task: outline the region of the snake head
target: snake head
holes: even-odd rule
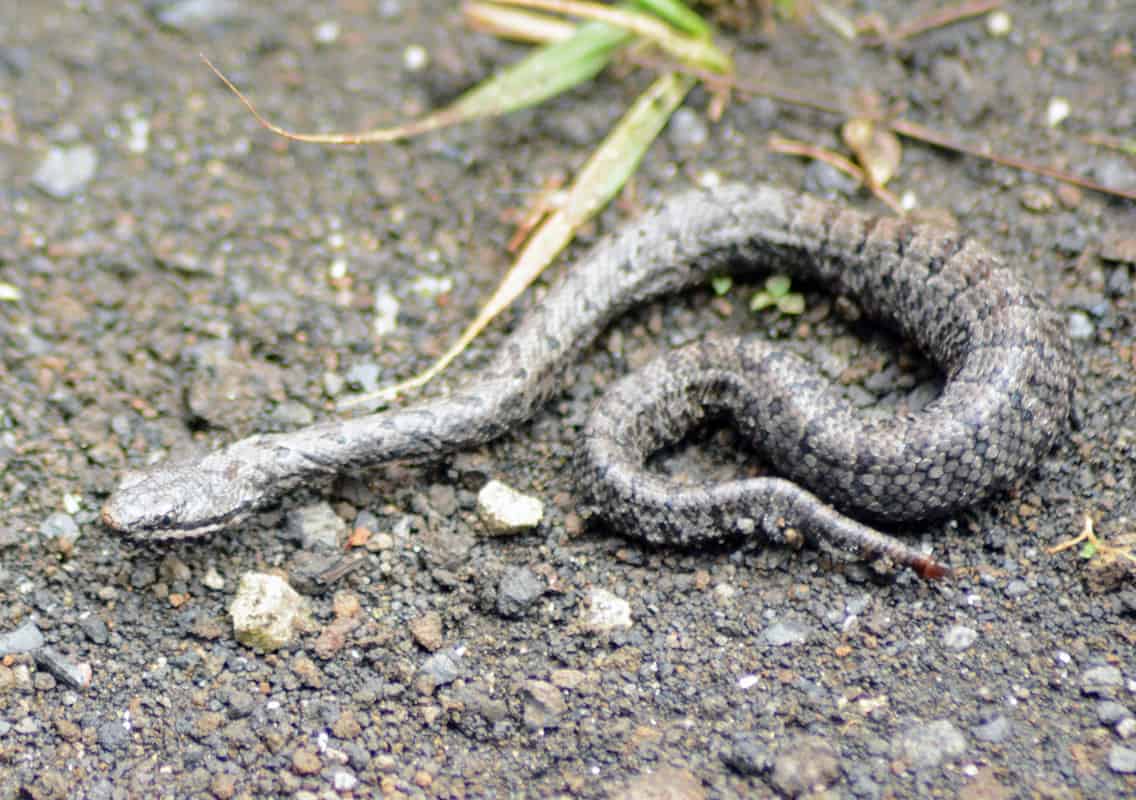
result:
[[[228,459],[217,459],[217,453],[195,460],[161,464],[147,472],[128,473],[101,510],[102,521],[109,528],[138,540],[153,541],[194,538],[228,527],[254,510],[248,501],[254,476],[240,474],[239,462]]]

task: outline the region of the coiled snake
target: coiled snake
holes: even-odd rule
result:
[[[494,439],[533,414],[557,391],[563,371],[617,315],[654,297],[705,282],[713,274],[776,270],[851,297],[866,314],[885,321],[914,343],[947,374],[942,394],[922,410],[881,420],[864,419],[803,361],[758,340],[709,339],[667,356],[616,384],[594,411],[581,442],[579,472],[581,493],[622,532],[657,543],[681,544],[745,534],[830,540],[867,554],[885,554],[931,578],[946,570],[931,558],[835,509],[870,520],[913,521],[947,515],[1020,481],[1067,431],[1075,382],[1072,356],[1058,316],[1018,281],[993,253],[959,233],[868,215],[767,185],[728,185],[685,193],[601,245],[562,279],[506,340],[489,366],[467,387],[449,396],[355,419],[321,423],[290,433],[252,436],[194,460],[165,464],[126,478],[101,511],[106,525],[142,539],[186,538],[225,528],[298,486],[386,461],[435,457]],[[707,413],[727,413],[785,478],[762,477],[709,485],[678,484],[646,470],[643,462],[659,447],[680,438]]]

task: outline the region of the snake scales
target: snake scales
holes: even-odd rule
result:
[[[761,534],[774,539],[825,539],[868,554],[885,554],[931,578],[946,570],[928,557],[835,509],[872,520],[915,521],[950,514],[1020,480],[1067,430],[1075,381],[1073,360],[1056,314],[1022,286],[994,254],[959,233],[864,214],[766,185],[689,191],[597,248],[559,282],[502,345],[492,362],[471,385],[449,396],[355,419],[322,423],[290,433],[253,436],[187,462],[165,464],[126,478],[101,511],[106,525],[142,539],[186,538],[226,528],[296,487],[389,460],[435,457],[500,436],[531,415],[557,391],[563,371],[617,315],[652,298],[704,282],[710,275],[772,269],[831,288],[917,344],[947,375],[943,393],[923,410],[880,420],[865,420],[804,362],[761,341],[710,339],[672,354],[615,384],[594,412],[583,436],[579,467],[581,492],[622,532],[658,543],[684,544],[742,534]],[[710,413],[728,414],[782,475],[703,485],[677,484],[644,469],[645,459]]]

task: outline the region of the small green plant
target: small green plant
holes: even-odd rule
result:
[[[805,310],[805,300],[802,294],[795,292],[790,292],[791,284],[790,276],[784,275],[775,275],[769,277],[765,282],[764,289],[754,294],[750,302],[750,310],[756,312],[775,306],[780,313],[792,316],[800,315]]]
[[[712,278],[710,282],[711,287],[716,296],[720,297],[726,295],[732,287],[732,278],[728,275],[719,275]]]

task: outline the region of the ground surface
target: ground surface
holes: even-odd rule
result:
[[[701,293],[638,310],[592,348],[563,396],[506,440],[429,468],[385,468],[321,494],[301,494],[229,535],[161,549],[133,546],[100,527],[96,511],[124,470],[176,453],[331,415],[332,394],[413,374],[454,337],[507,265],[508,218],[550,177],[570,172],[649,77],[637,73],[606,81],[539,110],[390,146],[337,150],[287,144],[261,131],[196,58],[204,49],[274,117],[309,130],[398,122],[444,101],[519,51],[463,29],[451,2],[347,1],[230,5],[207,3],[8,3],[0,33],[0,280],[19,294],[0,303],[0,634],[34,623],[49,648],[0,660],[0,796],[68,797],[411,795],[484,797],[607,796],[764,796],[820,782],[835,796],[1120,797],[1136,793],[1136,594],[1073,550],[1050,556],[1044,549],[1078,532],[1087,513],[1107,540],[1134,528],[1133,206],[932,149],[909,145],[896,187],[1006,252],[1068,318],[1082,370],[1081,427],[1019,491],[950,520],[910,531],[963,573],[937,585],[819,553],[737,546],[703,553],[651,550],[580,523],[570,478],[572,443],[601,386],[654,353],[718,327],[763,328],[826,361],[857,397],[890,401],[909,387],[902,348],[864,324],[848,326],[824,293],[810,293],[803,321],[748,315],[745,286],[720,299]],[[871,86],[914,119],[1133,190],[1136,162],[1083,142],[1083,133],[1129,135],[1136,126],[1136,20],[1124,0],[1011,5],[1013,33],[994,39],[979,20],[920,37],[901,49],[870,50],[845,43],[819,24],[735,38],[746,77],[844,96]],[[764,150],[772,132],[835,146],[834,118],[742,98],[713,126],[686,114],[654,146],[630,194],[586,234],[591,241],[677,188],[709,179],[773,180],[883,210],[831,173]],[[364,565],[312,600],[316,628],[276,655],[262,656],[235,641],[226,610],[242,572],[298,574],[306,545],[281,533],[295,510],[328,501],[343,523],[373,529]],[[493,476],[546,501],[546,519],[533,534],[489,539],[473,510],[476,491]],[[598,587],[629,602],[633,626],[604,635],[580,626],[586,595]],[[451,387],[469,378],[508,327],[499,324],[444,381]],[[705,456],[697,449],[676,456],[683,467],[731,472],[746,456]],[[69,153],[53,195],[33,178],[51,152]],[[395,331],[375,335],[376,294],[400,301]],[[1056,130],[1044,121],[1052,97],[1068,97],[1072,113]],[[208,12],[204,22],[157,18],[195,6]],[[405,66],[408,45],[425,48],[426,70]],[[85,689],[66,685],[67,670],[90,671]],[[878,9],[893,20],[906,13],[897,2]],[[93,177],[82,179],[84,152],[95,160]]]

